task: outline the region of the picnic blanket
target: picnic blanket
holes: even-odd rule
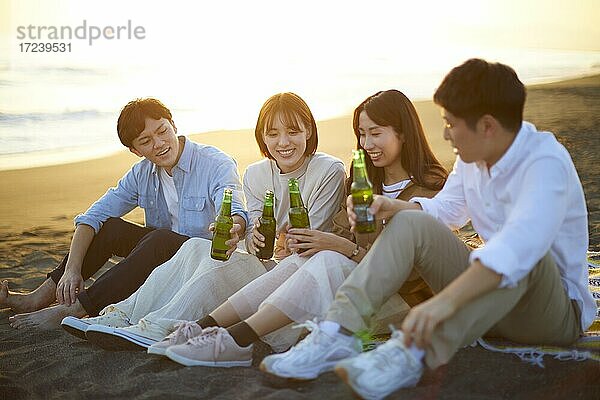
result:
[[[514,354],[522,360],[544,368],[543,359],[546,356],[552,356],[556,359],[563,360],[576,360],[581,361],[590,359],[600,361],[600,252],[588,252],[589,283],[591,292],[595,300],[598,307],[595,320],[585,333],[583,337],[570,347],[548,346],[527,346],[521,345],[500,339],[485,339],[481,338],[477,340],[477,344],[490,351],[500,352]]]

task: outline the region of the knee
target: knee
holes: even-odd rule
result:
[[[121,229],[121,228],[125,222],[125,221],[120,218],[112,217],[110,217],[103,223],[99,233],[112,233],[117,231]]]
[[[399,235],[409,233],[413,233],[430,226],[433,224],[440,224],[435,218],[423,211],[411,210],[406,210],[397,213],[388,223],[385,230],[393,230],[395,235]]]
[[[324,250],[317,253],[310,258],[301,268],[306,271],[317,271],[322,269],[327,270],[333,267],[341,266],[349,263],[350,259],[344,255],[338,252],[330,250]]]
[[[320,260],[326,264],[340,262],[348,261],[348,257],[338,252],[330,250],[324,250],[315,254],[311,259]],[[309,264],[314,264],[313,262]]]

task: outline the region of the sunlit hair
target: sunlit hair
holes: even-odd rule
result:
[[[413,104],[404,94],[397,90],[388,90],[379,92],[367,98],[355,109],[353,119],[353,127],[357,140],[357,149],[361,149],[359,125],[359,119],[361,112],[365,111],[368,117],[376,124],[383,127],[392,127],[397,137],[401,134],[405,137],[400,154],[401,164],[415,184],[433,190],[439,190],[443,187],[448,174],[434,155],[427,141],[419,118]],[[384,177],[384,167],[375,167],[367,153],[365,158],[368,174],[374,188],[375,193],[381,194]],[[348,192],[353,176],[353,171],[351,167],[349,183],[347,188]]]
[[[306,129],[306,133],[308,137],[306,148],[304,155],[307,156],[315,153],[318,145],[318,138],[316,122],[308,106],[302,98],[295,94],[290,92],[276,94],[270,97],[263,105],[260,111],[256,125],[255,132],[255,138],[262,154],[271,159],[275,159],[269,152],[265,143],[263,135],[267,132],[272,129],[276,117],[281,118],[281,122],[288,128],[296,130]]]
[[[434,102],[450,112],[455,116],[464,120],[469,127],[474,130],[477,122],[482,116],[488,114],[492,116],[506,129],[516,133],[520,129],[523,118],[523,111],[526,95],[525,87],[511,67],[500,63],[490,63],[481,59],[469,59],[463,64],[452,69],[444,79],[434,94]]]
[[[158,100],[153,98],[138,98],[128,103],[121,111],[117,124],[117,129],[119,138],[122,144],[127,147],[133,147],[132,141],[136,139],[145,128],[145,118],[151,118],[157,120],[165,118],[175,127],[172,119],[172,115],[169,109],[162,103]]]

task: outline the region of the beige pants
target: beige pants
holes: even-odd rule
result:
[[[355,332],[367,328],[371,317],[387,299],[401,287],[414,269],[436,294],[468,268],[470,249],[446,227],[422,211],[402,211],[395,216],[367,254],[338,290],[334,301],[325,319],[337,322],[348,330]],[[558,268],[550,255],[546,255],[516,287],[493,290],[467,304],[448,319],[435,328],[430,344],[426,349],[425,363],[432,369],[447,363],[457,350],[487,333],[525,344],[543,344],[566,345],[575,341],[581,333],[578,306],[569,299],[561,282]]]

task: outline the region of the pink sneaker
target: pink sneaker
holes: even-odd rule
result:
[[[234,340],[227,330],[221,327],[208,327],[202,331],[201,335],[189,339],[186,343],[179,345],[171,346],[167,348],[165,355],[174,361],[186,366],[232,367],[239,366],[251,366],[253,345],[245,347],[240,347]]]
[[[201,334],[203,328],[194,321],[185,321],[176,325],[176,329],[161,341],[150,346],[147,351],[150,354],[164,355],[168,347],[185,343],[190,339]]]

